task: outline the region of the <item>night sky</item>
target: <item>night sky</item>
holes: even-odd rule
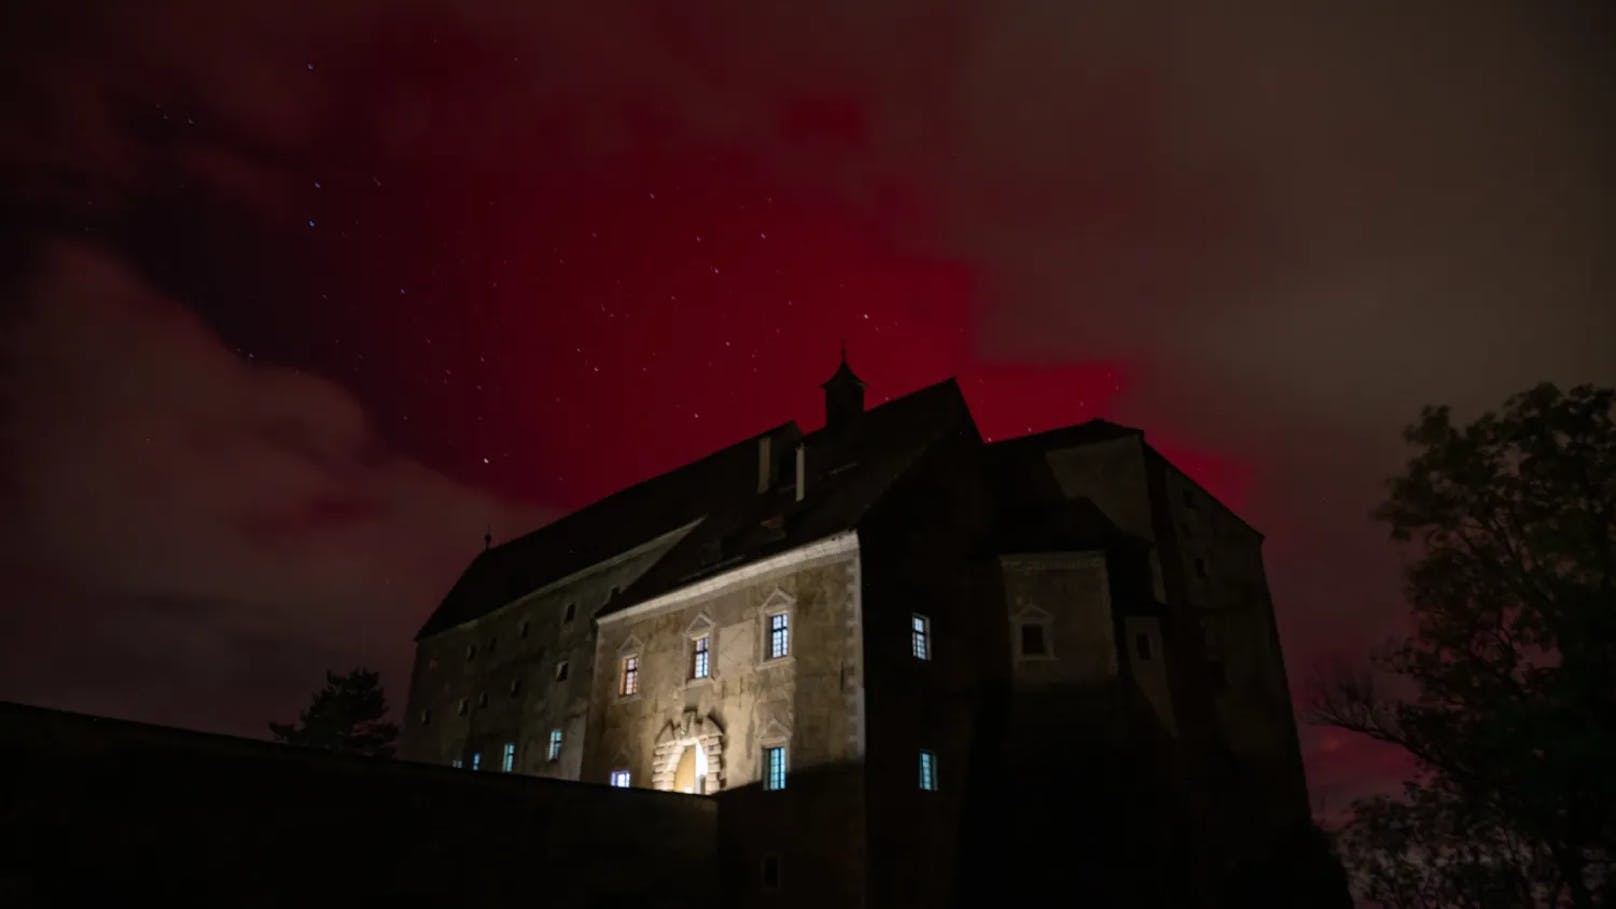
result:
[[[1355,657],[1401,627],[1396,554],[1367,514],[1402,459],[1398,430],[1428,401],[1473,413],[1536,381],[1616,383],[1616,73],[1601,56],[1616,40],[1605,5],[1457,3],[1413,13],[1268,2],[1077,12],[1074,4],[812,3],[508,3],[128,4],[6,3],[0,20],[0,698],[246,735],[293,715],[325,668],[370,663],[403,701],[412,635],[491,528],[497,540],[788,418],[813,428],[841,339],[875,402],[957,375],[985,434],[996,439],[1103,416],[1129,424],[1261,529],[1294,691],[1337,655]],[[1330,816],[1401,768],[1386,752],[1303,728],[1316,809]]]

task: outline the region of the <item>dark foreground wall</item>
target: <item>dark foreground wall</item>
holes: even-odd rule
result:
[[[154,904],[227,906],[400,905],[491,905],[500,897],[510,905],[674,907],[694,906],[715,884],[716,803],[712,799],[328,754],[272,744],[0,703],[0,907]]]

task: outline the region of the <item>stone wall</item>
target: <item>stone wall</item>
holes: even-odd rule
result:
[[[477,754],[484,769],[498,766],[505,743],[516,743],[516,772],[576,781],[581,775],[595,655],[594,616],[684,535],[681,529],[520,598],[477,619],[418,642],[401,739],[400,755],[412,760],[447,765],[458,759],[469,766]],[[562,732],[562,748],[556,761],[549,758],[548,741],[553,729]],[[565,678],[558,677],[562,663],[566,664]]]
[[[715,853],[718,804],[709,799],[347,756],[0,703],[0,747],[8,770],[0,779],[0,905],[11,907],[149,904],[265,907],[323,905],[565,905],[573,908],[711,906],[718,893]]]
[[[857,654],[849,648],[849,626],[856,616],[858,556],[855,542],[847,546],[783,562],[774,571],[730,573],[739,579],[715,584],[601,618],[592,693],[598,719],[585,757],[585,779],[605,781],[613,770],[628,769],[636,786],[671,785],[672,766],[687,745],[702,745],[713,780],[708,792],[757,784],[762,778],[761,757],[764,744],[785,743],[793,772],[854,760],[858,754],[857,700],[848,697],[859,673]],[[789,616],[789,655],[780,659],[767,659],[769,616],[778,612]],[[693,643],[700,635],[709,637],[710,678],[691,678]],[[637,660],[637,691],[622,693],[624,660]]]
[[[860,622],[860,555],[856,535],[846,534],[720,576],[601,620],[597,644],[594,710],[584,768],[585,780],[606,780],[614,770],[629,770],[632,786],[673,787],[686,749],[700,750],[707,775],[706,789],[721,806],[721,861],[728,905],[862,906],[864,798],[861,654],[857,645]],[[763,747],[787,747],[787,783],[782,791],[763,789]],[[768,617],[779,611],[789,616],[789,656],[768,660]],[[711,678],[691,679],[693,641],[704,634],[710,641]],[[637,670],[637,692],[623,693],[623,660],[633,656]],[[775,886],[765,880],[764,864],[772,866]]]

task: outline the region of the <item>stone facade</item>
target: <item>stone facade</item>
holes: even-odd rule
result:
[[[1262,861],[1308,817],[1299,754],[1257,534],[1144,443],[1143,433],[1100,421],[989,446],[981,440],[952,382],[862,412],[862,385],[844,365],[826,386],[828,426],[805,435],[789,424],[583,510],[575,520],[490,551],[473,565],[420,635],[402,749],[413,760],[492,769],[511,745],[517,773],[684,793],[716,802],[720,905],[835,906],[947,905],[1082,893],[1092,905],[1221,906],[1233,875],[1263,878]],[[1296,904],[1331,901],[1333,894],[1287,894]],[[779,748],[784,762],[772,780],[767,750]]]

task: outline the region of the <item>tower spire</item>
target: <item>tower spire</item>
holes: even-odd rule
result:
[[[840,428],[855,419],[864,410],[864,393],[865,383],[854,374],[848,364],[846,354],[846,343],[844,338],[841,349],[841,361],[836,371],[822,386],[825,394],[826,424],[829,428]]]

